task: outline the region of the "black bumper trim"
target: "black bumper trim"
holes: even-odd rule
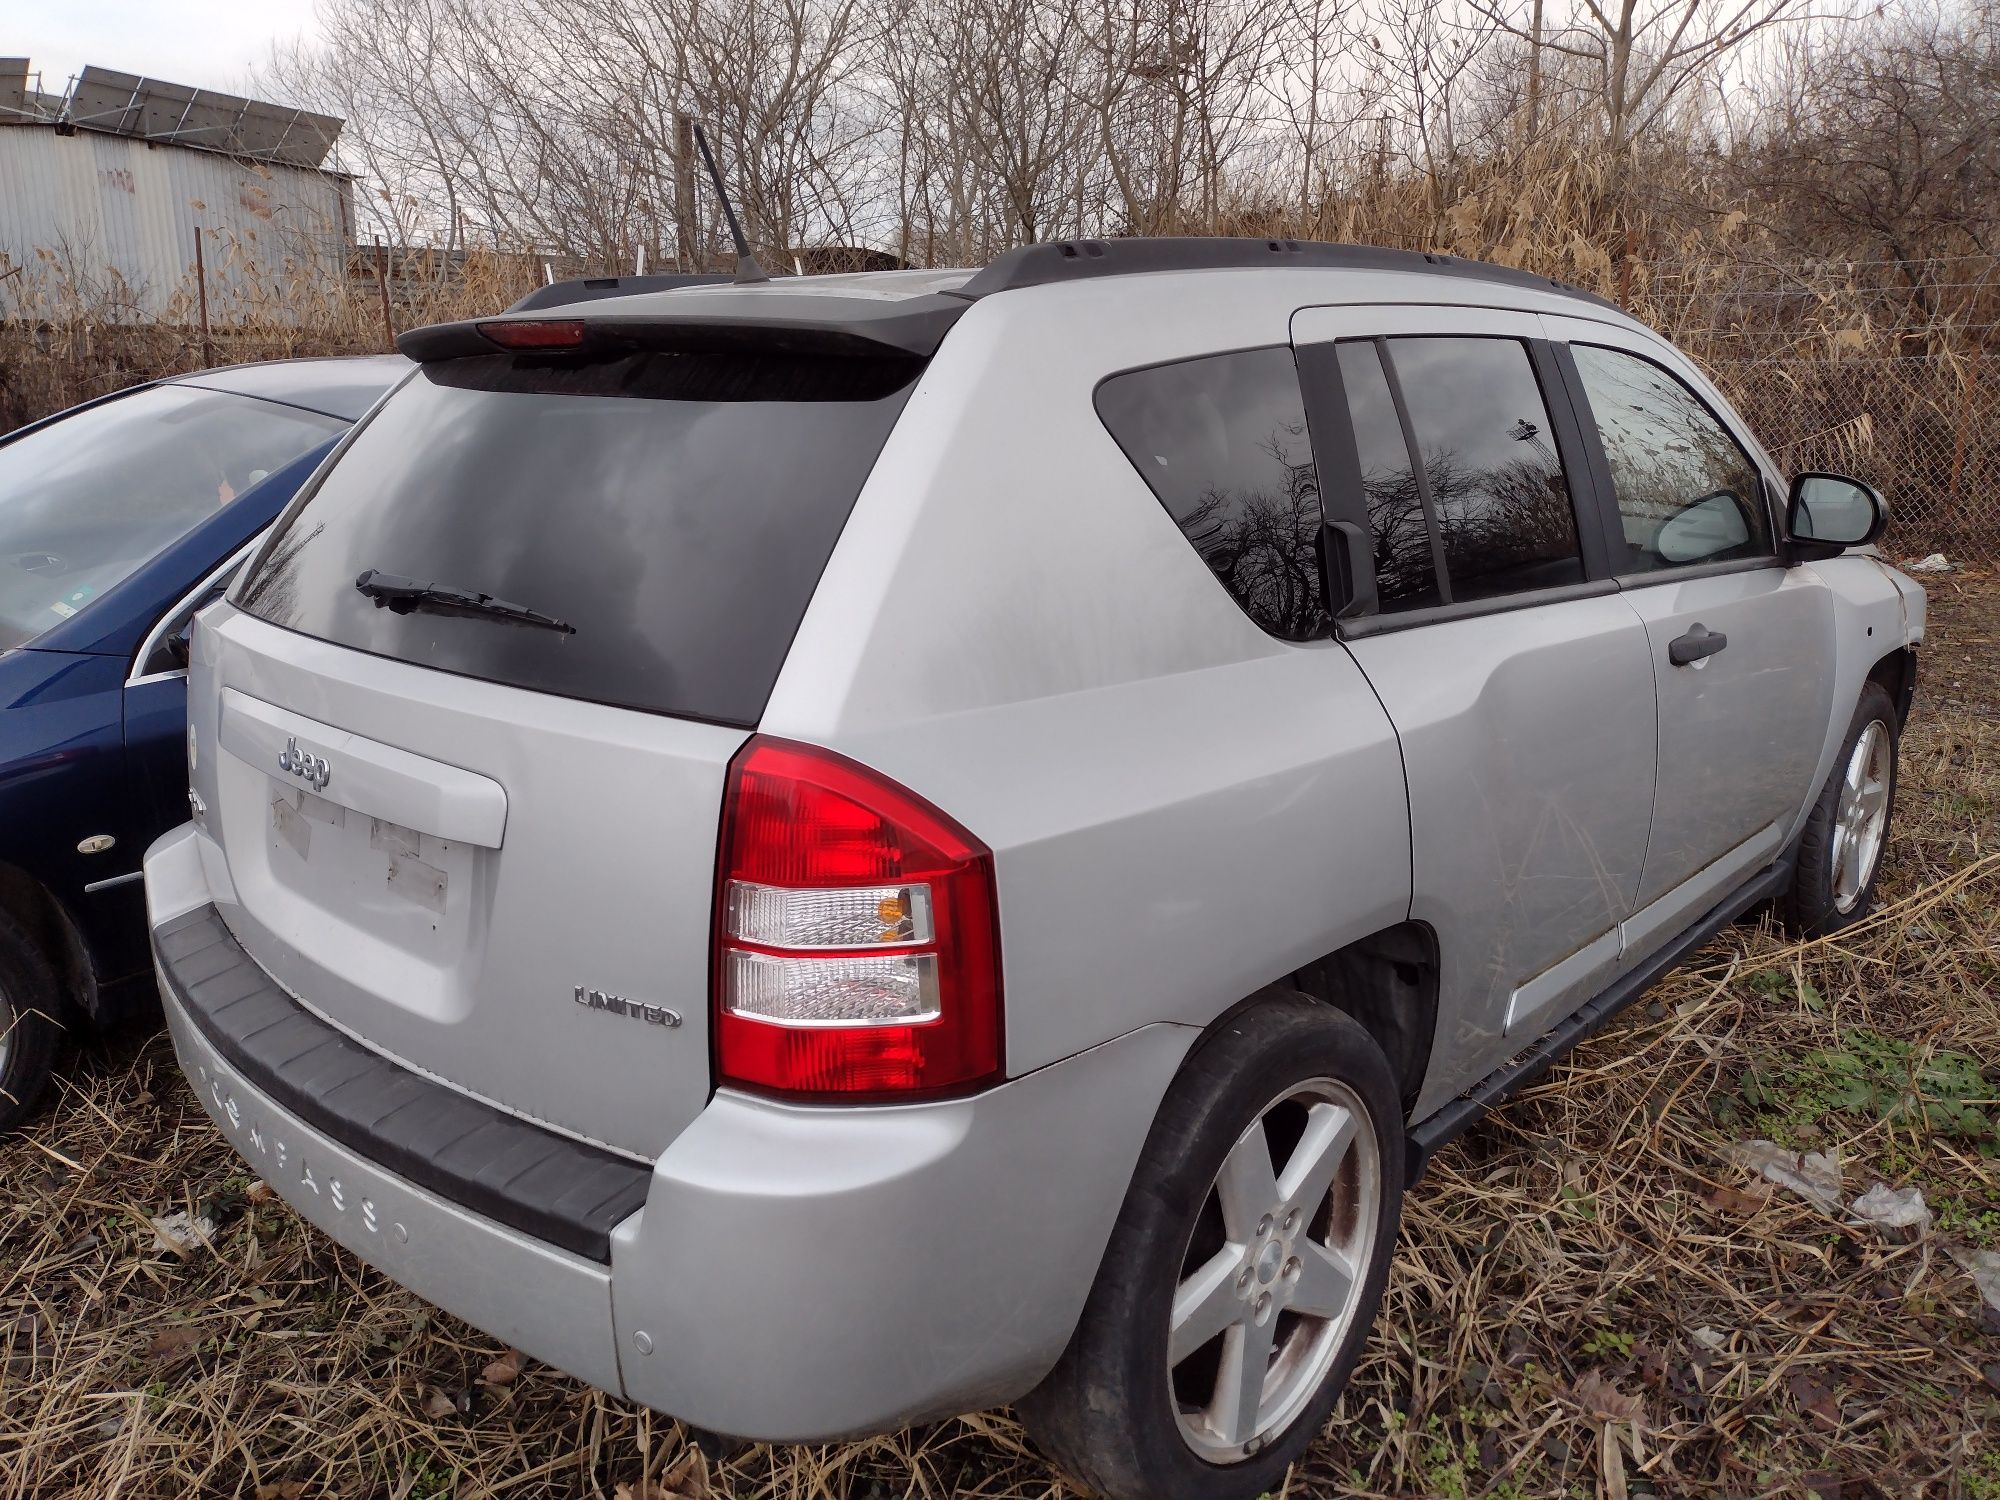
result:
[[[166,986],[197,1029],[242,1078],[305,1123],[384,1168],[470,1211],[602,1264],[610,1263],[610,1231],[644,1204],[651,1175],[648,1167],[534,1125],[454,1091],[369,1050],[302,1007],[250,958],[211,904],[165,923],[152,933],[154,953]]]

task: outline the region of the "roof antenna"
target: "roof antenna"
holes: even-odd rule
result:
[[[693,133],[724,214],[737,252],[737,264],[733,281],[738,284],[767,282],[771,279],[760,266],[745,239],[700,121],[695,119],[692,123]]]

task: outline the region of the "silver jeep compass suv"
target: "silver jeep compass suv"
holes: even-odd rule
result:
[[[1920,591],[1869,553],[1882,501],[1850,479],[1782,475],[1706,379],[1661,339],[1602,301],[1527,274],[1440,257],[1280,241],[1128,241],[1035,245],[981,270],[831,277],[609,297],[406,334],[416,371],[332,455],[197,634],[190,687],[192,817],[145,861],[158,970],[180,1060],[228,1139],[307,1219],[434,1302],[580,1378],[716,1433],[817,1440],[1013,1400],[1049,1455],[1108,1497],[1247,1497],[1269,1488],[1327,1419],[1377,1311],[1405,1190],[1427,1156],[1740,914],[1769,901],[1801,933],[1832,931],[1870,907],[1925,613]]]

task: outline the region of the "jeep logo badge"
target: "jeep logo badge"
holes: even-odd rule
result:
[[[577,1005],[594,1010],[640,1019],[652,1025],[668,1028],[677,1028],[682,1024],[682,1016],[676,1011],[667,1007],[631,1001],[617,995],[579,985],[574,987],[574,1000]]]
[[[330,765],[326,759],[300,750],[295,736],[288,738],[285,749],[277,756],[280,769],[305,781],[317,791],[325,788],[330,779]]]

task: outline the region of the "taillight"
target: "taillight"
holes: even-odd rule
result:
[[[712,986],[718,1075],[723,1082],[799,1097],[852,1101],[961,1093],[999,1079],[1003,1070],[998,934],[992,853],[943,812],[883,776],[831,752],[760,736],[751,738],[731,764],[723,814]]]
[[[582,320],[520,320],[480,322],[477,326],[480,333],[491,342],[509,350],[527,351],[551,349],[573,349],[582,346],[586,336],[586,326]]]

